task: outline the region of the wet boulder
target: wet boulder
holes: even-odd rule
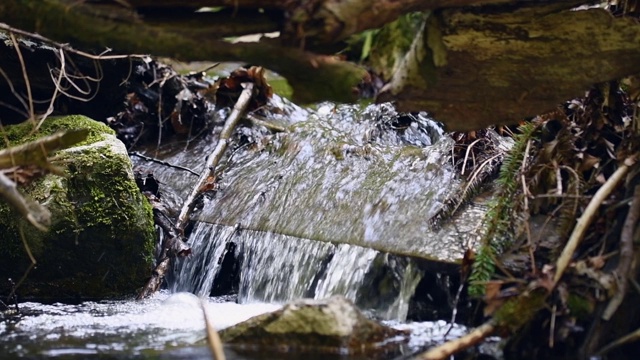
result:
[[[365,317],[353,303],[341,296],[335,296],[324,300],[301,299],[287,304],[280,310],[255,317],[221,332],[221,336],[224,342],[243,349],[275,350],[341,354],[369,354],[393,351],[408,339],[408,333],[388,327]]]
[[[17,290],[18,296],[57,299],[120,296],[132,293],[143,283],[149,271],[155,235],[151,208],[135,184],[131,164],[124,146],[107,126],[82,116],[69,116],[47,119],[35,135],[31,135],[32,123],[4,127],[5,137],[14,145],[53,133],[61,129],[89,129],[89,138],[75,147],[57,152],[51,163],[63,171],[63,176],[48,174],[19,186],[20,191],[46,207],[51,213],[51,225],[46,233],[32,226],[4,202],[0,202],[0,295],[8,295],[13,284],[7,278],[12,278],[14,283],[24,276],[25,280]],[[26,245],[36,261],[33,268],[26,249]]]

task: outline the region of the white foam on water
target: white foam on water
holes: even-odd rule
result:
[[[26,303],[21,304],[21,310],[25,315],[15,323],[13,329],[7,329],[6,323],[0,323],[0,332],[6,341],[25,345],[8,350],[15,353],[28,353],[37,347],[39,356],[54,357],[72,354],[78,355],[111,352],[137,353],[147,349],[163,349],[169,346],[181,346],[193,344],[206,338],[205,325],[201,304],[207,307],[207,312],[214,327],[219,330],[246,320],[254,316],[279,309],[281,305],[260,303],[240,304],[229,302],[220,302],[215,299],[200,298],[190,293],[181,293],[171,294],[163,291],[144,301],[127,301],[85,302],[77,305]],[[30,349],[29,344],[35,345]]]

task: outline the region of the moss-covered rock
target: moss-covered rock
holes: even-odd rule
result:
[[[124,146],[107,126],[82,116],[69,116],[49,119],[32,136],[32,124],[26,123],[5,128],[6,137],[11,146],[65,129],[85,128],[90,130],[87,140],[75,147],[57,152],[53,163],[64,171],[65,177],[49,174],[20,189],[24,193],[47,207],[52,212],[52,223],[48,232],[41,232],[30,225],[4,202],[0,203],[0,272],[0,294],[7,294],[10,286],[6,279],[11,277],[16,281],[23,276],[30,263],[23,242],[25,240],[37,262],[18,291],[18,295],[45,298],[78,297],[106,297],[130,294],[141,285],[148,274],[155,235],[151,207],[135,185],[131,164]]]
[[[366,318],[353,303],[341,296],[335,296],[324,300],[301,299],[287,304],[280,310],[270,313],[257,316],[221,332],[221,336],[224,342],[230,345],[263,350],[288,350],[302,352],[344,354],[368,354],[372,356],[390,351],[409,339],[406,332],[388,327]]]

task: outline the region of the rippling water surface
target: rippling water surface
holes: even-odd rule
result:
[[[57,303],[53,304],[25,303],[20,304],[20,315],[5,315],[0,324],[0,352],[3,358],[27,357],[102,358],[155,358],[161,355],[171,358],[211,358],[205,346],[205,325],[199,298],[189,293],[170,294],[162,292],[149,299],[142,301],[114,301],[86,302],[75,305]],[[250,304],[240,305],[223,298],[211,298],[203,301],[212,316],[214,324],[219,330],[260,314],[278,309],[280,305],[264,304]]]
[[[20,315],[6,313],[0,315],[0,358],[5,359],[25,358],[30,359],[52,358],[59,359],[212,359],[206,344],[204,319],[202,314],[200,298],[190,293],[176,293],[161,292],[144,301],[114,301],[84,302],[76,305],[58,303],[52,304],[20,303]],[[229,297],[203,299],[217,329],[222,329],[257,315],[279,309],[280,305],[263,303],[237,304]],[[412,352],[426,345],[441,342],[450,326],[443,321],[433,323],[429,322],[405,324],[388,322],[394,327],[412,330],[412,335],[406,352]],[[270,354],[265,352],[245,354],[226,348],[228,360],[259,359],[263,360],[278,359],[328,359],[327,356],[308,354]],[[463,333],[464,328],[455,326],[448,337],[456,337]],[[335,358],[355,360],[355,357],[340,356]]]

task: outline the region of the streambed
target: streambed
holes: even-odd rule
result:
[[[31,358],[82,359],[211,359],[205,338],[205,326],[199,298],[191,293],[171,293],[162,291],[143,301],[124,300],[114,301],[84,302],[77,304],[45,304],[30,302],[20,304],[20,315],[1,315],[0,320],[0,353],[3,359]],[[280,308],[279,304],[256,303],[236,304],[232,296],[206,298],[202,300],[212,317],[217,329],[225,328],[254,316]],[[444,321],[431,322],[387,323],[397,328],[411,330],[412,335],[404,350],[407,354],[417,351],[427,345],[442,342],[450,326]],[[227,347],[225,351],[229,360],[253,359],[314,359],[313,354],[272,354],[262,351],[258,353],[242,353]],[[448,338],[453,338],[464,334],[465,327],[455,325],[449,333]],[[317,359],[359,359],[359,357],[342,355],[329,356],[323,353]]]

